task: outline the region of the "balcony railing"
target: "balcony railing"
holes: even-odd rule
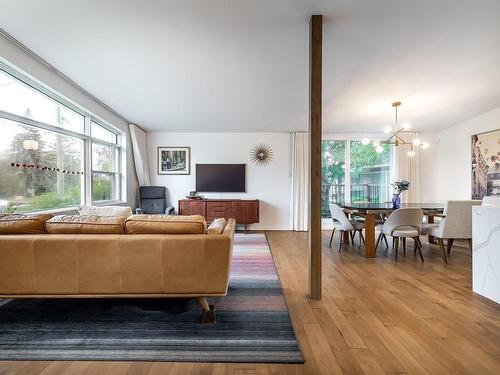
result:
[[[351,202],[364,202],[377,203],[390,201],[392,194],[392,187],[388,185],[360,184],[351,184],[351,190],[350,194],[351,198]],[[342,204],[345,203],[345,184],[322,184],[322,217],[330,217],[330,213],[328,205],[331,202]]]

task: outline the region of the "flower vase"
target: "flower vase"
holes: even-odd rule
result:
[[[393,205],[392,209],[398,209],[400,208],[401,200],[400,196],[400,192],[396,192],[398,193],[393,193],[392,203]]]

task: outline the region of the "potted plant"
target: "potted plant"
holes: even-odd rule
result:
[[[391,184],[394,188],[395,192],[394,191],[392,200],[393,208],[394,209],[396,209],[400,207],[401,201],[400,194],[405,191],[409,190],[410,184],[410,182],[405,180],[400,180],[402,181],[396,181]]]

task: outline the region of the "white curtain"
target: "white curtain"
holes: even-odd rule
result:
[[[134,162],[139,185],[140,186],[147,186],[151,185],[148,165],[147,154],[146,137],[146,133],[136,125],[130,124],[129,126],[133,151]]]
[[[395,146],[394,157],[394,174],[395,180],[406,180],[410,182],[410,189],[401,194],[401,199],[403,203],[419,203],[419,181],[418,177],[419,169],[419,147],[414,147],[415,154],[412,158],[407,154],[410,149],[410,146],[401,145],[396,147]],[[409,138],[408,141],[411,142],[413,137],[417,139],[418,134],[414,133],[412,138]]]
[[[308,204],[309,194],[308,190],[309,160],[309,138],[308,133],[297,132],[293,134],[293,150],[292,173],[292,205],[293,227],[293,231],[308,231]]]

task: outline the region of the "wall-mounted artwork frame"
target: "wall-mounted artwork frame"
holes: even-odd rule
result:
[[[157,147],[157,171],[158,175],[190,175],[190,166],[191,162],[190,153],[190,147],[168,146],[170,147]]]
[[[471,136],[471,172],[472,179],[471,183],[472,199],[481,199],[485,196],[500,196],[500,129],[477,134]]]

